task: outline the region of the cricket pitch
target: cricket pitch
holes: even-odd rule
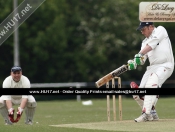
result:
[[[132,120],[115,121],[105,122],[99,122],[85,123],[69,124],[51,125],[50,126],[56,127],[60,127],[77,128],[87,129],[100,130],[116,131],[120,131],[131,132],[131,131],[138,132],[163,132],[167,131],[170,132],[175,130],[175,119],[161,119],[158,121],[153,121],[137,123]]]

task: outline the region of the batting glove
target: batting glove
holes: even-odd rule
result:
[[[137,67],[137,63],[136,65],[135,61],[131,60],[128,60],[128,70],[135,70]]]
[[[134,62],[138,65],[143,65],[144,63],[144,59],[143,54],[139,53],[135,55],[134,58]]]

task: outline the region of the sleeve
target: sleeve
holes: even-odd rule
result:
[[[1,98],[2,96],[3,100],[11,100],[11,95],[2,95]]]
[[[11,87],[10,84],[11,83],[9,77],[8,77],[3,81],[2,88],[10,88]],[[1,98],[2,96],[3,100],[11,100],[11,95],[2,95]]]
[[[23,88],[30,88],[31,87],[29,79],[26,77],[24,77],[23,84]],[[22,95],[22,98],[28,98],[28,95]]]
[[[28,95],[22,95],[22,98],[28,98]]]
[[[23,88],[30,88],[31,87],[29,79],[26,77],[24,77],[23,82]]]
[[[143,57],[143,59],[144,63],[145,63],[148,57],[148,55],[146,53]],[[144,39],[142,43],[141,50],[139,51],[140,53],[142,49],[143,51],[144,46],[145,48]]]
[[[10,88],[10,82],[9,78],[6,78],[3,82],[2,88]]]
[[[147,42],[149,46],[151,46],[152,49],[155,49],[159,42],[165,37],[167,36],[165,36],[166,32],[165,28],[161,26],[160,26],[156,28],[158,29],[155,30],[155,34],[154,32],[153,35],[151,39]]]

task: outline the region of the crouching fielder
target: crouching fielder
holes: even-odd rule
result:
[[[0,112],[1,114],[4,119],[6,125],[12,125],[13,123],[17,123],[20,119],[23,113],[24,110],[25,112],[26,117],[25,122],[25,124],[32,125],[34,115],[37,104],[35,98],[31,95],[2,95],[0,98]],[[22,75],[22,71],[21,67],[17,66],[13,66],[11,70],[11,75],[4,80],[3,84],[3,88],[30,88],[30,82],[28,78]],[[15,105],[19,105],[16,112],[15,113],[15,109],[12,107]],[[20,91],[19,92],[20,94]]]
[[[161,88],[162,84],[172,75],[174,68],[174,57],[173,55],[171,43],[168,34],[166,30],[163,26],[154,27],[153,23],[151,22],[141,22],[137,30],[140,30],[142,34],[146,37],[142,42],[142,44],[141,49],[139,53],[135,55],[134,60],[129,60],[128,63],[129,70],[131,70],[136,69],[137,65],[143,65],[147,59],[148,58],[150,64],[151,65],[147,66],[147,69],[142,78],[139,88]],[[141,116],[135,119],[135,122],[138,122],[151,121],[155,119],[159,119],[155,109],[155,106],[158,100],[158,96],[156,95],[146,95],[143,97],[137,95],[133,95],[133,97],[142,109],[142,113]],[[138,87],[136,83],[133,82],[130,84],[132,88],[136,88]]]

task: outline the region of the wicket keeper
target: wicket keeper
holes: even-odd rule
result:
[[[0,112],[2,116],[4,119],[6,125],[13,125],[13,123],[17,123],[20,119],[24,110],[25,110],[26,119],[25,120],[25,124],[32,125],[33,121],[33,117],[35,112],[35,109],[37,105],[35,98],[31,95],[2,95],[0,98]],[[15,66],[11,68],[11,75],[6,78],[3,82],[3,88],[30,88],[30,82],[28,78],[26,76],[22,75],[22,68],[18,66]],[[18,109],[17,110],[17,115],[16,119],[14,119],[15,109],[14,111],[13,105],[19,105]]]

